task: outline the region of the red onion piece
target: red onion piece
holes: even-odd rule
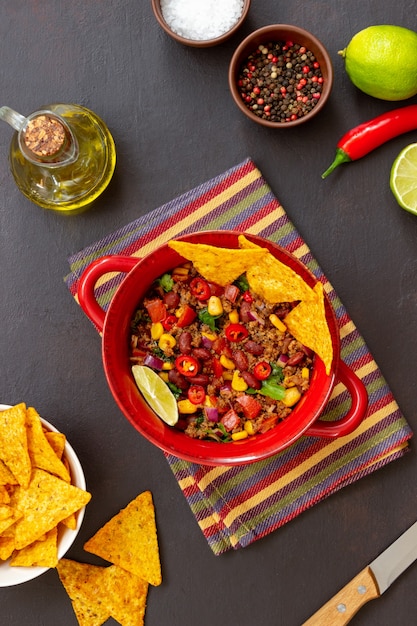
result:
[[[204,410],[207,419],[212,422],[218,422],[219,420],[219,416],[218,411],[216,407],[205,407]]]
[[[144,359],[144,365],[146,365],[154,369],[159,371],[163,369],[163,367],[164,361],[158,357],[148,353]]]
[[[249,317],[251,321],[257,321],[260,325],[264,325],[265,324],[265,320],[256,312],[251,309],[252,310],[248,311],[248,317]]]
[[[210,349],[213,343],[213,340],[212,340],[207,337],[203,335],[202,334],[201,342],[202,346],[208,349]]]
[[[289,358],[287,355],[283,354],[281,354],[276,363],[279,367],[285,367]]]

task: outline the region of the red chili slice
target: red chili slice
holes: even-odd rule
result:
[[[250,292],[251,291],[245,291],[242,296],[243,300],[246,302],[251,303],[253,302],[253,298]]]
[[[253,371],[255,377],[259,380],[265,380],[271,375],[272,369],[271,365],[266,361],[262,361],[258,363],[257,363]]]
[[[236,324],[231,324],[226,327],[225,332],[226,336],[229,341],[236,342],[240,342],[248,336],[248,331],[246,327],[238,323],[234,323]]]
[[[175,315],[169,315],[161,322],[162,324],[164,329],[168,331],[172,330],[173,326],[177,323],[178,319]]]
[[[190,386],[187,393],[188,393],[188,398],[192,404],[198,405],[203,403],[205,399],[206,395],[205,388],[200,385],[194,385]]]
[[[218,378],[222,377],[223,373],[223,367],[219,359],[215,358],[213,358],[212,362],[213,372],[215,377]]]
[[[177,325],[179,328],[183,328],[193,323],[197,315],[194,309],[188,305],[186,304],[183,308],[182,312],[179,318],[178,317]]]
[[[197,277],[192,280],[190,284],[190,288],[191,294],[195,296],[199,301],[205,301],[209,299],[211,295],[211,290],[209,284],[202,278]]]
[[[178,371],[184,376],[189,377],[195,376],[198,372],[199,368],[199,364],[197,360],[193,357],[188,355],[181,355],[175,359],[175,366]]]

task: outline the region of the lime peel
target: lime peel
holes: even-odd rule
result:
[[[168,425],[173,426],[177,423],[179,418],[177,402],[174,396],[167,385],[154,370],[146,366],[140,365],[132,365],[132,373],[138,388],[149,405],[158,416]]]
[[[417,143],[413,143],[405,147],[398,155],[394,161],[391,169],[390,178],[390,187],[393,194],[398,203],[401,207],[409,212],[417,215]]]

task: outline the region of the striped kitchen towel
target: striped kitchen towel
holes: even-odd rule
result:
[[[352,434],[334,440],[304,437],[284,451],[269,459],[239,467],[214,467],[194,464],[166,454],[167,461],[212,551],[217,555],[229,549],[244,547],[278,528],[330,494],[400,457],[406,452],[412,433],[380,371],[352,320],[305,243],[252,160],[248,159],[231,169],[145,215],[71,257],[69,261],[71,273],[64,280],[76,300],[78,280],[85,268],[98,257],[110,254],[142,256],[171,238],[199,230],[224,229],[256,234],[280,244],[301,260],[323,284],[335,310],[341,337],[341,358],[363,380],[370,398],[366,417],[360,427]],[[349,394],[339,382],[335,387],[322,418],[337,419],[346,413],[349,403]],[[96,297],[105,310],[124,275],[102,280],[96,289]]]

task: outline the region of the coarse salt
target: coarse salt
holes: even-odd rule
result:
[[[244,5],[244,0],[161,0],[160,4],[163,17],[167,24],[175,33],[184,38],[194,40],[210,40],[221,36],[230,30],[238,21],[242,14]]]

